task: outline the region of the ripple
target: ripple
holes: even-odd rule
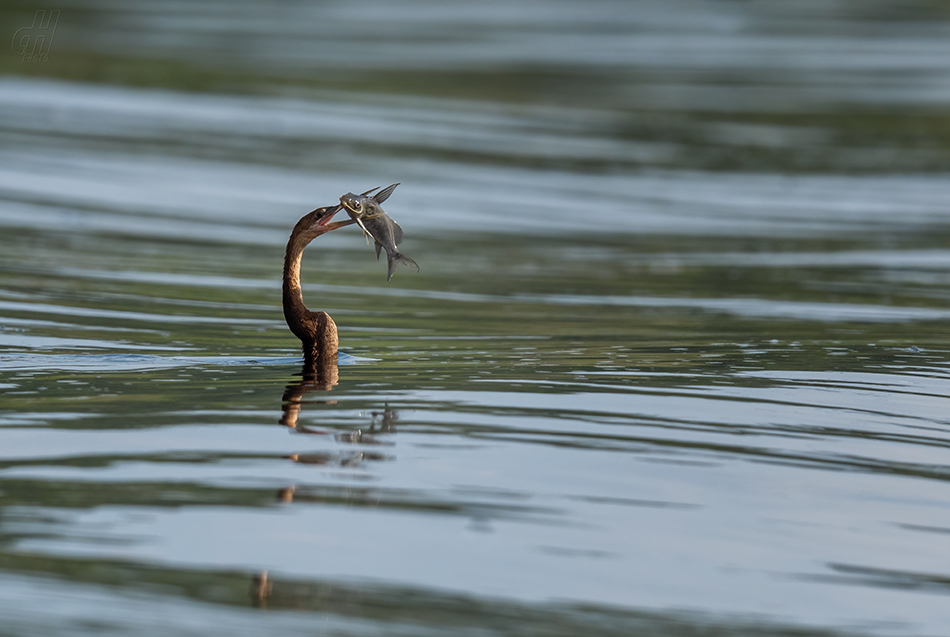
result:
[[[210,367],[233,366],[245,367],[258,366],[299,366],[304,361],[300,358],[286,357],[197,356],[160,356],[140,354],[106,354],[100,355],[86,354],[82,355],[23,353],[19,354],[0,354],[0,370],[13,371],[48,371],[52,370],[90,372],[95,371],[140,371],[159,370],[186,367]],[[338,358],[338,365],[354,365],[376,361],[380,359],[353,356],[340,351]],[[116,348],[116,343],[104,342],[103,347]],[[151,349],[173,349],[156,347]]]

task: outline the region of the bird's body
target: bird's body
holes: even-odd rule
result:
[[[329,223],[333,216],[341,207],[337,205],[316,209],[299,220],[291,234],[286,248],[283,273],[282,300],[285,319],[292,332],[301,340],[306,372],[320,375],[333,373],[329,370],[336,367],[338,344],[337,328],[332,318],[324,311],[313,312],[306,307],[303,301],[300,279],[301,262],[304,249],[315,238],[332,230],[355,223],[351,220]]]
[[[396,250],[403,232],[379,207],[398,184],[394,184],[372,197],[367,196],[379,188],[357,195],[348,194],[341,198],[341,203],[316,209],[301,218],[294,227],[287,244],[283,268],[282,301],[285,319],[290,329],[301,340],[304,359],[304,374],[320,384],[335,385],[337,376],[338,336],[336,324],[326,312],[308,310],[303,301],[300,277],[302,256],[305,248],[316,238],[335,229],[358,223],[368,232],[364,221],[369,220],[371,229],[381,228],[389,232],[378,231],[374,239],[386,250],[389,257],[389,275],[390,279],[396,262],[418,267],[416,263]],[[333,216],[345,208],[353,219],[330,223]],[[360,206],[356,215],[353,207]]]

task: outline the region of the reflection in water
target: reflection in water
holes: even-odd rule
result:
[[[568,601],[530,602],[473,596],[437,590],[428,590],[374,583],[351,585],[330,580],[304,581],[284,577],[272,578],[266,570],[253,577],[249,592],[252,606],[262,609],[320,612],[329,625],[347,620],[378,621],[386,626],[382,634],[467,634],[471,632],[488,635],[545,635],[553,637],[570,637],[581,634],[591,637],[614,637],[618,635],[650,635],[654,637],[681,637],[686,634],[708,637],[852,637],[858,633],[845,629],[798,626],[763,622],[755,615],[721,618],[685,610],[649,611],[612,607],[596,603],[573,604]],[[326,631],[333,634],[377,634],[373,632]]]
[[[340,382],[336,354],[324,359],[320,366],[307,359],[301,369],[301,381],[287,385],[282,396],[282,414],[280,424],[291,428],[298,433],[326,435],[330,432],[310,428],[299,424],[299,417],[306,394],[317,391],[330,392]],[[378,438],[378,434],[395,433],[395,423],[398,419],[398,412],[387,407],[383,411],[370,411],[371,422],[368,429],[337,433],[332,436],[336,442],[365,445],[381,445],[392,444]],[[357,450],[347,453],[321,452],[306,454],[293,453],[285,457],[296,463],[315,465],[338,465],[342,467],[354,467],[366,461],[380,461],[392,459],[383,453]],[[273,582],[269,579],[267,570],[253,576],[251,591],[252,604],[259,608],[266,608],[268,600],[273,591]],[[299,496],[297,485],[291,485],[277,490],[276,498],[280,503],[291,503]],[[333,405],[335,400],[314,401]]]
[[[341,432],[335,436],[336,440],[343,442],[375,445],[388,443],[382,441],[374,434],[388,434],[396,432],[394,423],[398,420],[398,412],[389,408],[387,404],[383,412],[377,411],[370,412],[371,422],[369,429],[365,431],[361,429],[351,432]],[[376,423],[378,417],[380,422]]]
[[[326,435],[328,432],[306,427],[298,422],[305,395],[313,391],[329,392],[339,383],[339,373],[335,357],[326,364],[316,367],[305,362],[301,372],[301,378],[299,382],[287,385],[282,396],[282,416],[279,423],[293,429],[299,433]],[[391,409],[386,405],[383,411],[370,411],[371,424],[368,429],[337,433],[333,437],[340,442],[367,444],[384,444],[376,438],[375,434],[395,433],[395,424],[398,419],[398,412]],[[334,400],[324,400],[319,403],[336,404]]]
[[[252,603],[256,607],[263,608],[267,608],[267,600],[273,592],[273,584],[268,577],[268,571],[263,571],[252,577],[251,596]]]
[[[324,364],[317,366],[305,362],[301,372],[301,381],[287,386],[282,397],[282,415],[280,424],[294,429],[301,433],[307,433],[320,434],[325,433],[297,425],[302,403],[302,398],[308,393],[314,391],[330,391],[339,383],[339,375],[336,354],[332,358],[324,361]],[[336,401],[326,401],[331,403]]]
[[[299,418],[306,394],[313,392],[329,392],[339,383],[339,373],[335,355],[323,360],[323,364],[317,366],[308,360],[304,363],[301,373],[301,380],[286,387],[282,397],[282,416],[279,423],[299,433],[318,435],[331,435],[329,431],[312,428],[299,424]],[[391,444],[379,438],[379,434],[395,433],[395,423],[398,419],[398,412],[387,407],[382,411],[370,411],[370,428],[332,434],[334,440],[341,443],[365,445],[386,445]],[[326,451],[305,454],[295,453],[285,456],[296,463],[319,465],[337,465],[345,467],[357,466],[365,461],[378,461],[390,459],[385,454],[363,450],[342,453]],[[279,490],[277,498],[283,502],[293,502],[296,487],[292,486]],[[334,405],[332,400],[314,401]]]

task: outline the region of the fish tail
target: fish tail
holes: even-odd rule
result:
[[[389,253],[388,266],[388,274],[387,281],[391,280],[397,265],[403,265],[414,268],[417,272],[420,270],[419,266],[415,261],[398,251],[396,252]]]

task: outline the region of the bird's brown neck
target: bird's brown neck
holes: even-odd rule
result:
[[[304,305],[300,280],[301,261],[304,249],[318,234],[306,231],[305,217],[296,226],[288,242],[285,255],[283,275],[282,302],[285,319],[292,332],[301,340],[305,362],[305,371],[310,370],[314,374],[330,373],[330,367],[336,368],[338,341],[337,328],[332,318],[325,312],[312,312]]]

